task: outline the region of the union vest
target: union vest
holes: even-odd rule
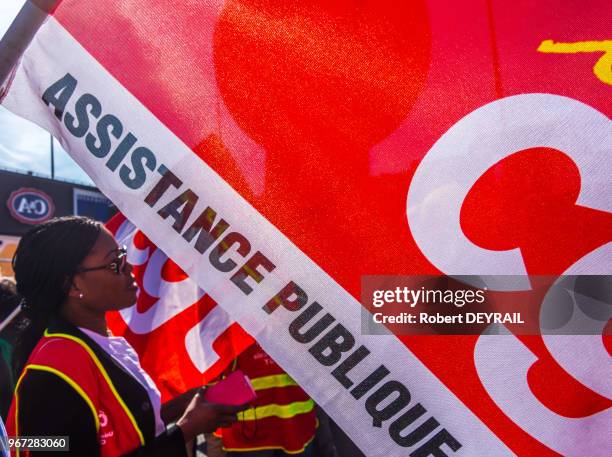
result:
[[[131,452],[154,438],[154,420],[149,401],[149,408],[145,407],[148,400],[143,388],[142,395],[126,395],[125,386],[137,382],[83,333],[74,328],[65,332],[48,330],[33,351],[16,385],[14,398],[9,413],[7,424],[9,436],[20,436],[19,402],[20,398],[20,385],[29,372],[37,370],[50,373],[62,379],[73,388],[88,406],[95,424],[102,457],[115,457]],[[27,452],[16,452],[15,456],[28,456]]]
[[[313,440],[317,425],[315,405],[312,399],[298,386],[296,382],[277,365],[263,350],[259,345],[255,344],[239,355],[234,364],[233,369],[239,369],[249,377],[257,395],[253,407],[237,415],[238,421],[230,427],[218,430],[215,434],[221,437],[225,451],[250,451],[272,449],[279,449],[289,454],[300,453]]]

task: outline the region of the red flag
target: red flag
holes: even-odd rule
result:
[[[267,0],[191,2],[169,5],[142,0],[95,2],[65,0],[45,25],[22,60],[3,104],[50,129],[113,202],[235,319],[342,426],[368,455],[545,455],[605,455],[610,443],[612,380],[609,340],[603,329],[611,316],[603,312],[601,335],[516,336],[504,327],[505,335],[403,337],[362,334],[360,283],[363,275],[518,275],[523,279],[512,285],[494,284],[497,293],[532,293],[526,274],[609,274],[612,270],[612,200],[610,196],[610,8],[602,1],[583,3],[470,1],[452,5],[438,0],[403,2],[282,2]]]
[[[226,312],[140,231],[119,212],[106,224],[120,244],[124,244],[128,251],[128,260],[134,267],[133,271],[139,288],[137,303],[127,310],[111,313],[107,317],[110,329],[115,334],[125,337],[140,355],[142,365],[155,381],[164,398],[169,399],[194,387],[204,385],[216,378],[243,350],[252,345],[253,339],[236,323],[228,316]]]

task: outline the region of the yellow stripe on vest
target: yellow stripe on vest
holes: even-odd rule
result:
[[[303,446],[301,449],[296,450],[292,451],[288,450],[283,447],[273,446],[268,446],[245,448],[234,448],[222,446],[223,450],[227,452],[252,452],[268,450],[279,450],[287,454],[299,454],[305,451],[307,446],[314,440],[315,436],[312,436]]]
[[[289,375],[285,374],[281,374],[277,375],[273,375],[252,379],[251,383],[255,391],[263,390],[265,389],[292,386],[296,386],[298,385]]]
[[[258,419],[263,419],[269,417],[277,417],[283,419],[288,419],[298,415],[311,412],[314,408],[314,401],[310,399],[305,401],[292,403],[285,405],[271,404],[263,406],[259,406],[255,408],[251,408],[240,413],[238,413],[237,417],[239,421],[250,421]]]
[[[85,349],[96,365],[106,381],[115,397],[128,417],[139,437],[141,445],[145,444],[144,436],[133,415],[116,390],[106,371],[95,354],[85,342],[77,337],[68,334],[58,333],[50,333],[46,329],[44,335],[47,337],[56,337],[65,338],[74,341]]]
[[[44,371],[52,373],[56,375],[62,379],[75,389],[78,394],[83,398],[91,410],[93,415],[97,433],[100,428],[100,423],[98,414],[96,409],[92,401],[83,389],[72,379],[64,373],[54,368],[48,366],[36,364],[31,364],[26,367],[26,369],[30,369]]]
[[[100,424],[98,413],[91,399],[75,381],[65,374],[54,368],[47,366],[36,364],[30,364],[25,367],[15,387],[15,435],[20,437],[18,427],[19,397],[18,390],[23,379],[26,374],[27,370],[36,370],[48,372],[56,375],[69,384],[83,399],[92,411],[97,434],[99,432]],[[19,448],[16,448],[16,456],[19,457],[20,453]]]

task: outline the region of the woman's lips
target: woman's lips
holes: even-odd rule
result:
[[[128,286],[127,289],[130,290],[136,290],[138,289],[138,285],[137,285],[135,276],[131,273],[130,272],[130,277],[131,281]]]

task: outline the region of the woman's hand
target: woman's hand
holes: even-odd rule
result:
[[[202,388],[200,387],[196,387],[162,404],[160,414],[163,422],[167,425],[178,422],[178,420],[184,413],[197,392]]]
[[[203,397],[201,390],[193,398],[176,424],[181,428],[185,441],[189,441],[199,434],[206,433],[211,433],[219,427],[228,427],[237,420],[236,415],[238,412],[248,408],[248,405],[235,406],[210,403],[206,402]]]

